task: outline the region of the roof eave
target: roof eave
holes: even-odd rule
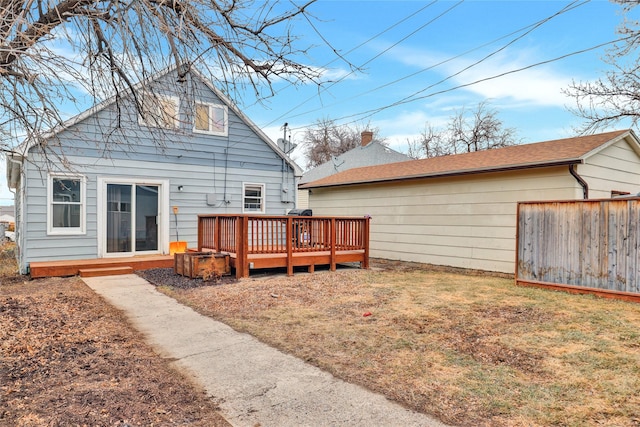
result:
[[[632,129],[626,131],[613,138],[581,156],[580,159],[585,160],[597,153],[624,139],[628,143],[638,156],[640,156],[640,142],[635,134]],[[630,138],[633,143],[629,143]]]
[[[381,178],[370,180],[361,180],[338,183],[330,183],[313,185],[313,182],[302,185],[299,187],[303,189],[324,188],[367,184],[391,182],[405,181],[421,179],[462,176],[495,172],[503,172],[530,169],[549,167],[566,166],[573,164],[581,164],[585,161],[581,158],[574,158],[542,163],[536,163],[498,167],[484,168],[456,171],[450,171],[438,173],[427,174],[409,175],[398,177]]]

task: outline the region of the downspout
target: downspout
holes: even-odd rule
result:
[[[589,193],[589,188],[587,182],[579,175],[575,169],[575,164],[570,164],[569,166],[569,170],[570,174],[574,177],[581,186],[583,190],[583,199],[588,199]]]
[[[23,180],[21,176],[23,172],[22,168],[24,160],[23,156],[20,157],[21,160],[17,160],[13,158],[13,152],[6,154],[5,158],[12,164],[17,166],[7,167],[9,176],[7,181],[13,181],[16,185],[13,190],[11,187],[11,182],[7,182],[9,191],[14,194],[15,222],[15,228],[14,230],[15,236],[14,240],[17,246],[16,259],[20,273],[25,274],[29,274],[29,265],[23,270],[23,254],[21,238],[22,238],[21,228],[23,223],[22,218],[22,213],[25,209],[24,204],[24,191],[22,190],[18,193],[18,186],[23,186]],[[16,173],[16,180],[12,179]],[[20,197],[20,199],[16,201],[16,196]]]
[[[5,157],[8,161],[14,164],[18,165],[18,168],[12,167],[8,168],[7,179],[7,186],[9,191],[15,195],[15,186],[13,190],[12,189],[11,184],[18,181],[14,178],[14,174],[19,174],[23,162],[13,159],[13,153],[7,153]]]

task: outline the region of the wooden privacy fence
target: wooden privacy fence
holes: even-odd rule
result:
[[[593,293],[606,297],[612,297],[640,302],[640,263],[639,259],[640,231],[640,198],[620,199],[540,202],[522,202],[518,204],[517,221],[517,237],[516,282],[520,284],[554,288],[583,293]]]
[[[243,215],[223,214],[225,215],[198,215],[198,251],[208,250],[230,253],[231,263],[236,270],[236,277],[248,277],[250,268],[287,267],[288,275],[292,275],[294,266],[307,266],[311,272],[316,265],[329,265],[334,271],[338,262],[359,262],[363,268],[368,268],[369,248],[369,233],[370,217],[330,217]]]

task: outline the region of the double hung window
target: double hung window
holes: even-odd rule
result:
[[[265,213],[265,184],[257,184],[243,183],[243,213]]]
[[[84,234],[86,221],[85,181],[84,177],[76,176],[50,175],[48,185],[48,234]]]

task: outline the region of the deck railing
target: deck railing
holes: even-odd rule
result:
[[[249,255],[287,254],[289,258],[295,254],[304,253],[329,252],[333,254],[340,251],[363,251],[367,261],[369,252],[369,217],[312,217],[220,214],[198,215],[198,251],[207,249],[235,254],[237,266],[247,265]]]

